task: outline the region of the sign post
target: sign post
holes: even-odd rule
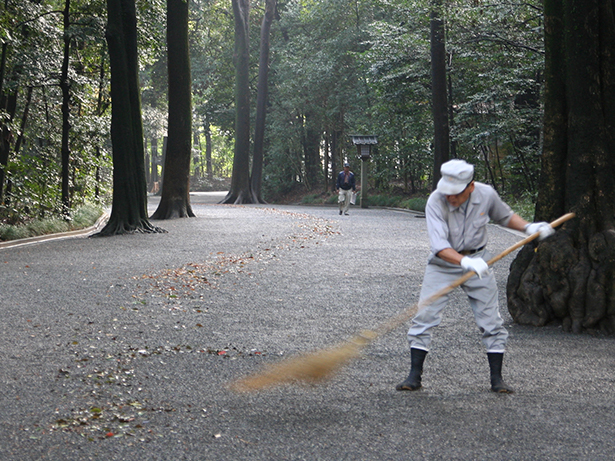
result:
[[[371,146],[377,144],[377,136],[351,135],[352,142],[357,146],[359,157],[361,160],[361,193],[360,204],[361,208],[367,208],[367,185],[368,183],[367,178],[368,174],[367,171],[368,167],[367,163],[371,157]]]

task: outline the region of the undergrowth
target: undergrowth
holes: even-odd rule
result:
[[[376,207],[386,207],[406,209],[420,212],[424,212],[428,197],[410,197],[401,195],[375,194],[370,195],[366,198],[367,206]],[[508,196],[503,199],[513,210],[517,214],[527,221],[532,222],[534,218],[535,204],[535,197],[531,194],[527,193],[520,196]],[[307,205],[336,205],[338,198],[337,194],[325,193],[312,193],[302,196],[301,203]],[[360,193],[357,195],[356,206],[360,206]]]
[[[103,212],[102,208],[95,205],[87,204],[72,212],[68,220],[57,217],[41,219],[34,219],[23,224],[18,225],[4,224],[0,224],[0,241],[6,241],[64,232],[86,228],[94,225]]]
[[[504,200],[513,210],[517,214],[522,218],[529,222],[533,222],[535,213],[536,197],[532,194],[528,193],[524,193],[519,196],[507,196]]]
[[[424,212],[427,198],[421,197],[414,197],[391,195],[370,195],[366,198],[367,206],[376,207],[387,207],[408,209],[415,211]],[[301,200],[301,203],[307,205],[335,205],[339,202],[337,194],[316,193],[306,194]],[[360,206],[360,192],[356,200],[356,206]]]

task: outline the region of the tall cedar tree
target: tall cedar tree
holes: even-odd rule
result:
[[[7,59],[9,52],[9,43],[5,40],[2,45],[2,50],[0,58],[0,110],[3,116],[0,120],[0,204],[5,204],[5,186],[6,174],[13,135],[11,127],[13,121],[16,114],[18,90],[16,86],[10,90],[5,91],[5,84],[7,65]]]
[[[449,159],[449,129],[446,75],[446,51],[445,46],[444,23],[442,17],[442,0],[433,0],[432,5],[433,9],[430,19],[431,41],[431,67],[432,89],[432,109],[434,124],[434,152],[433,189],[435,189],[441,176],[440,171],[440,166]]]
[[[257,90],[257,103],[254,136],[254,149],[252,165],[252,172],[250,180],[252,194],[256,203],[264,203],[261,194],[262,176],[264,152],[264,145],[265,123],[267,107],[269,63],[270,35],[270,31],[275,12],[277,0],[266,0],[265,11],[261,25],[259,67],[258,83]]]
[[[144,160],[143,130],[141,114],[140,93],[138,71],[137,38],[137,26],[135,0],[107,0],[108,20],[106,35],[109,51],[111,74],[111,94],[112,106],[111,137],[113,153],[113,198],[111,215],[108,222],[98,235],[105,236],[135,232],[165,232],[150,223],[147,214],[147,196]]]
[[[187,0],[167,0],[167,36],[168,58],[168,95],[169,100],[168,119],[168,134],[167,149],[163,172],[163,183],[160,204],[151,219],[168,219],[195,216],[191,208],[189,196],[189,191],[192,131],[191,76],[188,31],[189,5]]]
[[[62,212],[67,217],[70,209],[70,195],[69,186],[70,164],[70,147],[69,143],[70,131],[70,104],[71,94],[70,89],[71,83],[69,77],[70,51],[71,42],[73,38],[70,32],[70,0],[65,0],[65,5],[62,13],[63,19],[63,57],[61,69],[59,86],[62,92],[62,126],[61,149],[61,190]]]
[[[304,130],[302,136],[302,144],[303,148],[305,172],[304,181],[307,188],[311,190],[318,182],[321,170],[320,167],[320,151],[321,129],[320,123],[314,110],[308,109],[304,112],[303,121]]]
[[[250,147],[250,104],[249,81],[249,0],[232,0],[235,29],[235,49],[234,53],[235,69],[235,139],[234,156],[230,190],[222,203],[240,204],[245,203],[254,203],[250,185],[250,157],[249,153]]]
[[[540,326],[554,321],[562,324],[566,331],[580,332],[587,329],[599,329],[608,333],[615,333],[615,70],[615,0],[545,0],[545,48],[546,52],[544,144],[542,163],[542,177],[536,209],[536,220],[550,221],[572,210],[578,218],[568,223],[552,237],[537,245],[528,246],[521,251],[512,264],[507,288],[508,306],[513,319],[519,323]]]

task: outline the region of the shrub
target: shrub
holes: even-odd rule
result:
[[[532,222],[534,219],[535,212],[536,198],[534,194],[528,193],[526,192],[519,196],[510,196],[506,197],[505,202],[512,208],[514,212],[527,221]]]
[[[32,220],[26,224],[20,225],[0,224],[0,241],[4,241],[22,239],[37,236],[63,232],[91,227],[101,215],[103,210],[99,207],[91,204],[86,204],[75,211],[69,220],[66,220],[58,217]]]
[[[424,212],[427,199],[422,197],[414,197],[408,198],[403,196],[387,195],[372,195],[367,197],[368,206],[372,206],[391,207],[409,209],[415,211]]]
[[[316,193],[312,194],[309,194],[304,196],[302,199],[301,203],[306,204],[313,204],[322,203],[323,198],[322,194]]]
[[[29,233],[29,236],[34,236],[65,232],[71,230],[68,222],[64,221],[59,218],[48,218],[44,219],[36,220],[30,222],[26,227]]]
[[[14,240],[26,238],[30,236],[27,228],[23,226],[19,226],[4,224],[0,225],[0,241]]]
[[[399,207],[421,212],[425,212],[425,207],[427,202],[427,198],[418,197],[414,197],[402,201]]]
[[[338,203],[338,194],[333,194],[329,196],[328,196],[325,202],[327,204],[333,204],[337,205]]]
[[[71,227],[75,229],[83,228],[88,227],[93,225],[102,214],[102,210],[100,207],[89,204],[87,204],[77,209],[72,217],[72,223]]]

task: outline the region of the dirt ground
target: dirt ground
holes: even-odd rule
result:
[[[506,310],[504,294],[511,254],[494,266],[500,290],[501,311],[510,334],[503,376],[517,391],[510,396],[490,393],[487,358],[467,302],[461,292],[454,293],[425,364],[423,391],[398,393],[394,386],[406,376],[410,361],[404,326],[378,339],[330,381],[318,386],[287,385],[251,394],[237,394],[227,387],[235,380],[285,358],[339,343],[361,330],[374,328],[416,302],[429,249],[424,220],[419,214],[382,209],[351,208],[350,216],[339,216],[335,207],[216,205],[223,196],[205,192],[190,195],[197,218],[155,222],[169,233],[97,239],[74,237],[0,248],[0,383],[0,460],[437,460],[441,459],[544,460],[611,460],[615,442],[615,338],[569,334],[554,326],[540,329],[515,325]],[[489,248],[494,255],[518,241],[520,236],[491,225]]]

